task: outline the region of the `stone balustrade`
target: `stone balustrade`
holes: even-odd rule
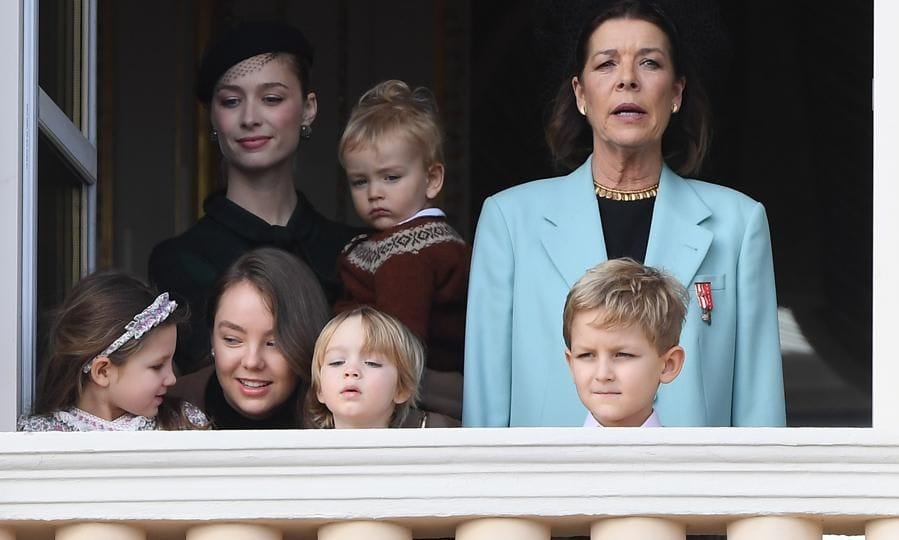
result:
[[[727,533],[730,540],[766,538],[821,539],[823,534],[864,534],[870,540],[899,539],[899,432],[858,429],[651,429],[589,430],[567,429],[396,430],[172,433],[0,434],[0,540],[309,540],[406,540],[428,538],[546,540],[554,536],[589,535],[592,539],[681,540],[688,534]]]

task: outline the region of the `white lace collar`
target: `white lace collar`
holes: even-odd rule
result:
[[[53,414],[56,420],[71,427],[76,431],[130,431],[153,430],[156,426],[156,419],[126,413],[111,421],[100,418],[76,407],[72,407],[66,410],[58,411]]]

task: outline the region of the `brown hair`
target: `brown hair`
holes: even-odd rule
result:
[[[410,330],[396,318],[368,306],[363,306],[343,312],[334,317],[324,328],[316,342],[311,369],[312,383],[307,395],[307,423],[316,428],[334,428],[334,417],[326,405],[318,401],[317,395],[320,389],[320,376],[326,350],[333,336],[344,321],[353,317],[360,317],[364,333],[364,352],[375,352],[383,355],[397,367],[397,392],[407,392],[411,395],[408,400],[396,406],[390,422],[390,427],[397,427],[402,424],[411,409],[419,400],[419,386],[425,362],[425,353],[422,344]]]
[[[342,165],[347,152],[374,144],[387,133],[396,132],[406,137],[413,143],[418,145],[426,166],[444,163],[443,138],[436,101],[431,91],[423,87],[419,87],[412,91],[405,82],[398,80],[388,80],[378,84],[363,94],[353,111],[339,143],[338,157]]]
[[[300,93],[304,101],[312,91],[311,86],[311,82],[310,67],[308,62],[295,54],[287,52],[272,52],[274,60],[281,61],[286,65],[297,78],[300,84]]]
[[[562,83],[553,102],[546,128],[546,140],[554,159],[565,167],[574,168],[580,165],[593,150],[592,131],[590,125],[578,110],[571,84],[572,77],[581,76],[586,65],[590,37],[604,22],[615,19],[629,19],[646,21],[655,25],[666,35],[671,49],[671,56],[676,78],[687,81],[683,93],[683,99],[679,112],[672,116],[663,136],[662,146],[664,159],[675,171],[684,176],[695,174],[701,167],[710,144],[710,109],[707,96],[692,62],[687,48],[681,40],[675,25],[658,5],[644,0],[623,0],[612,5],[588,21],[581,30],[573,52],[574,58],[572,69]]]
[[[572,288],[567,296],[563,312],[563,336],[566,346],[571,350],[571,326],[575,317],[579,313],[596,309],[602,309],[601,320],[594,321],[594,327],[603,328],[637,325],[643,330],[647,338],[661,353],[678,344],[689,300],[687,291],[676,279],[664,272],[641,264],[631,259],[623,258],[606,261],[588,270]]]
[[[315,275],[309,267],[294,255],[275,248],[266,247],[247,252],[236,260],[222,275],[213,290],[207,312],[207,325],[212,330],[220,298],[230,287],[242,283],[249,283],[259,291],[274,320],[275,342],[289,364],[292,372],[298,377],[300,387],[296,395],[303,396],[309,385],[309,375],[313,350],[316,338],[328,319],[330,310],[321,287]],[[296,403],[295,416],[299,424],[303,416],[303,403],[301,397]]]
[[[152,304],[158,295],[156,291],[137,278],[120,272],[99,272],[84,278],[71,290],[61,307],[56,311],[50,334],[50,352],[40,375],[33,413],[39,415],[45,415],[76,406],[91,375],[82,371],[84,365],[102,352],[125,331],[125,326],[139,313]],[[186,308],[180,306],[155,328],[147,332],[142,338],[129,340],[108,356],[111,364],[122,366],[132,354],[140,350],[146,337],[162,327],[183,322],[187,317]],[[184,414],[181,400],[165,397],[156,416],[161,430],[197,429]]]

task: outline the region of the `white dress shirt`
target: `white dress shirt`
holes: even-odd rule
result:
[[[659,420],[657,415],[655,411],[653,410],[650,416],[646,420],[640,427],[663,427]],[[591,413],[588,413],[585,421],[582,427],[603,427],[594,417]]]
[[[429,207],[421,210],[412,216],[396,224],[396,225],[400,225],[408,222],[420,217],[445,217],[446,215],[440,208]]]

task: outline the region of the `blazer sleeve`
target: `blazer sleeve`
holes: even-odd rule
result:
[[[782,364],[773,263],[769,229],[764,207],[759,202],[750,215],[740,251],[737,273],[737,322],[732,411],[731,425],[736,426],[761,426],[780,427],[786,424]]]
[[[477,226],[473,250],[468,297],[465,342],[465,375],[463,395],[463,425],[467,427],[508,427],[510,422],[511,390],[512,323],[514,255],[508,226],[500,208],[492,197],[485,201]]]

